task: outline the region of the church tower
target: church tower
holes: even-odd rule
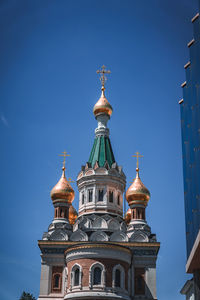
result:
[[[94,107],[93,112],[97,122],[97,127],[95,131],[95,138],[88,162],[82,166],[77,178],[77,184],[79,192],[79,206],[78,215],[72,204],[75,194],[65,174],[65,158],[68,154],[63,152],[64,160],[62,171],[62,176],[51,192],[51,196],[55,210],[54,218],[43,238],[38,242],[41,250],[41,275],[39,300],[96,299],[153,300],[157,299],[156,292],[156,263],[158,251],[160,246],[146,221],[145,212],[151,194],[140,179],[138,161],[140,154],[136,153],[137,160],[136,177],[126,193],[126,198],[130,208],[123,218],[123,196],[126,184],[126,177],[121,167],[116,162],[112,148],[107,125],[113,110],[105,95],[105,74],[111,73],[103,67],[97,73],[101,73],[101,95]]]

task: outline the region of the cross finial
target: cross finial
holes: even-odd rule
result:
[[[65,170],[66,157],[71,155],[66,153],[68,152],[65,151],[63,152],[61,153],[63,154],[58,155],[64,157],[63,162],[63,169]]]
[[[72,183],[76,182],[72,180],[72,178],[68,178],[68,182]]]
[[[106,78],[105,74],[110,74],[111,72],[110,70],[106,70],[106,66],[104,64],[99,71],[98,69],[96,72],[97,74],[101,74],[100,79],[103,89],[105,85],[105,83],[107,80],[107,76]]]
[[[139,158],[144,156],[139,154],[141,153],[137,152],[136,151],[135,155],[132,155],[132,157],[136,157],[137,159],[137,166],[136,164],[137,168],[136,170],[139,170]]]

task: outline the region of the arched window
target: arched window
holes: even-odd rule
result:
[[[80,272],[79,268],[76,268],[75,272],[74,273],[74,286],[78,286],[79,284],[79,278],[80,280],[79,276],[80,278],[79,274]]]
[[[113,288],[117,288],[124,289],[125,287],[125,275],[124,268],[119,264],[120,265],[116,265],[113,269],[112,276],[113,280],[112,278],[112,284]]]
[[[121,271],[118,269],[116,269],[115,274],[115,287],[121,287]]]
[[[105,268],[103,264],[99,262],[95,262],[90,268],[89,273],[89,287],[92,288],[95,286],[105,287]]]
[[[88,201],[91,202],[92,202],[93,196],[93,190],[91,189],[89,190],[88,191]]]
[[[82,270],[80,265],[76,264],[72,267],[71,274],[71,281],[70,288],[77,287],[77,286],[81,286],[82,282],[81,283],[81,278]]]
[[[56,293],[60,293],[62,288],[62,275],[63,267],[59,266],[52,266],[52,279],[51,292]]]
[[[102,271],[100,267],[96,267],[94,268],[93,277],[93,285],[100,285],[101,283],[101,277]]]

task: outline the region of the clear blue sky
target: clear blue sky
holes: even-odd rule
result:
[[[161,244],[157,265],[157,281],[158,299],[165,300],[171,299],[176,300],[184,298],[178,293],[186,279],[191,277],[185,274],[186,253],[183,192],[180,117],[178,101],[183,97],[180,85],[185,79],[184,64],[190,59],[187,44],[193,37],[191,18],[197,13],[197,0],[151,0],[147,1],[131,0],[83,0],[0,0],[0,59],[1,63],[0,74],[1,87],[0,91],[1,175],[1,238],[0,261],[1,265],[0,282],[0,300],[18,299],[23,289],[38,296],[40,279],[40,253],[37,243],[53,218],[53,207],[50,197],[50,191],[61,176],[61,158],[57,155],[66,149],[71,155],[67,162],[67,175],[75,179],[82,165],[88,160],[93,141],[96,122],[91,110],[100,96],[100,82],[95,72],[104,63],[112,72],[107,83],[106,95],[114,110],[109,125],[112,145],[117,163],[123,166],[128,185],[135,175],[135,161],[130,155],[139,150],[144,156],[140,164],[142,180],[151,192],[152,196],[147,209],[147,219]],[[78,192],[74,183],[76,195],[73,205],[78,206]]]

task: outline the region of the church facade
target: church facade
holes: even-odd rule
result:
[[[151,229],[146,220],[145,211],[151,194],[140,179],[138,164],[136,170],[136,177],[126,193],[126,199],[129,205],[127,212],[123,218],[123,196],[126,184],[126,177],[121,166],[116,163],[109,136],[109,130],[107,125],[112,113],[112,108],[105,95],[105,74],[110,72],[103,66],[100,72],[102,85],[100,98],[94,107],[93,112],[97,122],[97,127],[95,131],[95,139],[88,162],[82,166],[77,178],[77,184],[79,192],[79,209],[78,214],[72,204],[74,197],[74,191],[65,175],[65,159],[66,153],[64,152],[64,162],[62,170],[62,176],[51,192],[51,197],[54,207],[54,218],[47,231],[43,234],[43,238],[38,242],[41,253],[41,269],[40,292],[38,300],[93,299],[153,300],[157,299],[156,292],[156,261],[160,245],[156,239],[156,235],[151,233]]]

